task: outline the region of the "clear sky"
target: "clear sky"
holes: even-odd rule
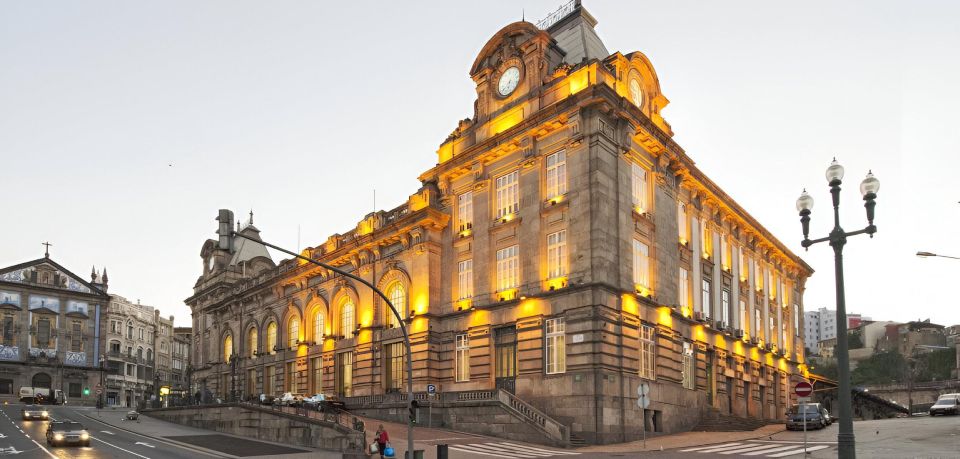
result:
[[[214,235],[216,210],[227,206],[244,215],[251,207],[264,238],[291,248],[316,245],[332,234],[349,230],[375,205],[386,210],[400,204],[419,187],[416,176],[436,163],[435,150],[461,119],[471,116],[475,92],[467,71],[480,49],[498,29],[522,17],[537,20],[557,8],[561,1],[406,2],[230,1],[23,1],[0,2],[0,184],[3,190],[0,266],[40,258],[49,239],[54,260],[86,278],[92,265],[109,268],[110,291],[175,314],[177,325],[190,325],[189,309],[183,305],[201,271],[200,245]],[[805,295],[805,308],[834,307],[833,252],[824,244],[803,253],[794,201],[805,186],[813,194],[812,236],[825,236],[832,223],[824,171],[834,155],[848,170],[840,214],[847,231],[867,224],[857,185],[871,167],[880,181],[875,238],[854,237],[845,250],[848,310],[881,319],[960,323],[960,309],[949,289],[960,275],[960,260],[916,258],[918,249],[959,256],[960,88],[960,9],[956,2],[657,2],[585,0],[585,6],[599,20],[598,32],[610,51],[643,51],[652,61],[670,105],[662,113],[675,129],[675,139],[711,178],[816,270]]]

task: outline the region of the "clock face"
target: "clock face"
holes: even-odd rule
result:
[[[519,82],[520,76],[519,68],[515,66],[511,66],[503,72],[499,80],[498,89],[501,96],[506,96],[512,93],[516,88]]]
[[[629,88],[631,100],[637,107],[642,107],[643,99],[643,94],[641,90],[639,81],[636,79],[632,79],[629,84]]]

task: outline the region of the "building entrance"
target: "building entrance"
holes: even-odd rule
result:
[[[495,342],[496,388],[501,388],[511,393],[515,393],[515,384],[517,368],[516,327],[513,326],[494,329],[494,336]]]
[[[52,384],[52,379],[48,374],[44,373],[38,373],[32,377],[32,387],[38,387],[50,389]]]

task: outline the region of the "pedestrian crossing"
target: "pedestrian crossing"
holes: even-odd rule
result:
[[[556,450],[509,442],[493,442],[489,443],[451,444],[448,447],[450,450],[493,457],[506,458],[533,458],[576,455],[581,454],[575,452]]]
[[[804,454],[804,446],[802,442],[771,441],[744,441],[698,447],[680,450],[680,452],[699,453],[705,453],[715,455],[728,455],[733,456],[778,458]],[[807,444],[806,452],[813,452],[829,448],[833,443],[816,442]]]

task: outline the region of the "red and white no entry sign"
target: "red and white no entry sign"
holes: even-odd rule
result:
[[[794,389],[796,395],[800,397],[807,397],[811,395],[813,391],[813,387],[810,383],[805,381],[800,381],[802,382],[797,383]]]

